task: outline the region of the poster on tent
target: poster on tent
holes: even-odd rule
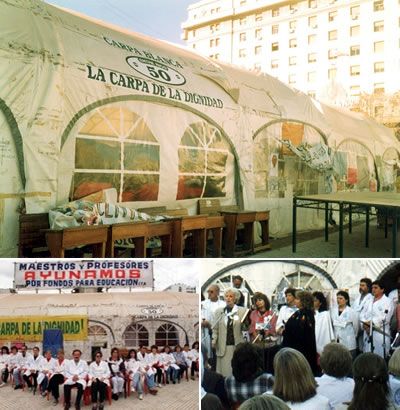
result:
[[[70,261],[46,262],[15,262],[15,275],[14,284],[16,288],[35,289],[53,289],[83,287],[95,288],[99,287],[116,288],[144,288],[153,286],[153,261],[126,260],[110,261],[105,260],[95,261]]]

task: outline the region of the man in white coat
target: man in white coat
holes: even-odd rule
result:
[[[39,354],[39,348],[34,346],[33,350],[33,354],[28,359],[26,363],[26,370],[24,373],[23,377],[25,381],[29,388],[33,389],[33,393],[35,394],[37,387],[37,379],[39,372],[42,360],[43,360],[43,356]],[[33,386],[31,380],[33,378]]]
[[[225,302],[219,299],[220,289],[218,285],[212,284],[207,291],[208,295],[208,299],[202,302],[201,309],[202,320],[201,327],[202,341],[202,345],[206,348],[208,356],[212,363],[213,370],[215,370],[215,351],[213,352],[211,348],[212,323],[213,323],[215,311],[219,308],[224,308],[226,304]]]
[[[372,291],[372,281],[368,278],[361,278],[359,286],[359,291],[360,295],[354,302],[352,306],[354,310],[358,313],[359,317],[364,310],[366,305],[373,300]],[[359,352],[363,352],[364,344],[363,327],[360,321],[359,328],[357,339],[357,347]]]
[[[364,333],[364,352],[370,352],[372,351],[384,358],[389,351],[390,345],[390,320],[393,313],[393,303],[384,293],[384,288],[382,282],[378,280],[372,283],[372,288],[373,300],[367,303],[364,310],[360,315],[360,319],[363,323]],[[372,339],[370,336],[370,323],[373,322]]]
[[[88,366],[86,361],[80,359],[81,355],[81,351],[78,349],[73,350],[73,360],[66,361],[65,368],[65,375],[66,379],[64,383],[64,389],[65,405],[64,410],[70,409],[71,389],[75,386],[78,390],[75,405],[76,410],[80,410],[80,404],[84,389],[86,388],[86,380],[88,373]]]
[[[29,359],[32,355],[28,353],[27,352],[27,347],[28,346],[24,345],[21,348],[21,353],[20,351],[17,355],[17,362],[16,367],[13,372],[13,375],[15,386],[14,388],[15,390],[23,388],[22,387],[23,378],[22,380],[23,374],[27,368],[27,363]]]

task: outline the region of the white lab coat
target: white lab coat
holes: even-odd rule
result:
[[[331,343],[334,339],[334,333],[332,325],[331,317],[330,316],[329,311],[325,311],[321,312],[315,311],[315,334],[317,351],[320,356],[326,344]]]
[[[59,359],[55,359],[55,365],[53,370],[53,374],[60,374],[65,375],[65,366],[66,360],[63,360],[60,364]]]
[[[33,356],[29,353],[26,353],[26,354],[24,357],[20,351],[17,355],[17,365],[18,369],[26,369],[27,367],[27,363],[31,356]]]
[[[81,360],[77,363],[73,360],[67,360],[65,364],[65,368],[64,368],[66,380],[64,384],[68,385],[72,385],[78,383],[82,385],[84,390],[86,386],[86,378],[88,374],[88,366],[85,360]],[[73,376],[79,376],[77,381],[72,380]]]
[[[214,318],[215,312],[218,308],[224,308],[227,304],[223,301],[218,299],[215,303],[209,299],[206,300],[201,303],[201,321],[205,320],[211,324],[213,323],[216,318]],[[207,327],[201,327],[201,336],[202,344],[206,347],[208,354],[209,359],[212,357],[211,342],[210,329]]]
[[[88,386],[91,386],[93,377],[95,379],[105,378],[103,382],[109,386],[109,379],[111,375],[111,373],[107,362],[102,360],[101,360],[99,364],[99,365],[94,361],[90,364],[88,373],[89,375],[89,379]]]
[[[275,328],[277,332],[281,327],[284,327],[287,321],[297,309],[297,307],[292,307],[285,305],[283,306],[282,306],[279,312],[277,322]]]
[[[165,370],[169,370],[168,369],[170,366],[176,369],[179,369],[179,366],[176,365],[176,361],[172,353],[166,353],[164,352],[160,354],[161,356],[161,362]]]
[[[331,316],[334,328],[335,340],[339,343],[343,344],[347,349],[351,350],[355,350],[357,347],[357,338],[359,326],[359,316],[357,312],[347,305],[345,309],[340,316],[337,304],[331,310]]]
[[[42,372],[44,371],[48,371],[47,377],[50,379],[51,374],[53,373],[56,366],[56,361],[54,358],[50,358],[49,362],[46,358],[42,358],[44,359],[40,362],[39,370],[39,374],[37,380],[37,381],[39,385],[42,383],[46,376],[47,375]]]
[[[9,371],[12,371],[13,369],[13,368],[17,367],[18,353],[16,354],[10,354],[8,358],[8,363],[7,361]]]
[[[143,373],[145,372],[144,365],[144,363],[142,362],[131,358],[127,361],[125,363],[125,367],[127,371],[127,374],[129,374],[129,377],[133,380],[134,375],[138,372]]]
[[[24,375],[29,376],[32,374],[31,370],[38,371],[40,370],[41,363],[44,359],[42,355],[38,355],[36,358],[32,355],[31,355],[26,362],[25,366],[26,370],[24,374]]]
[[[1,354],[0,357],[0,371],[3,371],[6,367],[8,365],[9,355],[7,354]]]
[[[143,354],[139,351],[138,351],[136,356],[138,361],[145,362],[146,358],[145,359],[146,354],[147,353]]]
[[[370,300],[365,306],[365,308],[360,315],[360,320],[369,322],[371,319],[375,326],[386,333],[386,337],[376,331],[373,332],[373,336],[374,352],[382,357],[384,356],[383,342],[386,342],[386,355],[389,351],[390,345],[390,320],[393,313],[393,303],[387,296],[383,295],[380,299],[376,301]],[[363,352],[371,352],[371,344],[369,341],[369,334],[368,336],[364,330],[364,347]],[[385,326],[383,326],[383,322],[385,322]]]
[[[366,303],[367,305],[372,299],[373,301],[373,295],[370,293],[366,294],[362,300],[361,299],[361,295],[353,302],[352,307],[358,314],[360,317],[361,313],[365,310]],[[358,349],[363,352],[364,346],[364,334],[361,322],[359,322],[359,330],[357,340]]]

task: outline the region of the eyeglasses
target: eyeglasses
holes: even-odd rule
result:
[[[214,293],[214,291],[210,290],[208,290],[207,293]]]

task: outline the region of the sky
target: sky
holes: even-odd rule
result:
[[[187,6],[198,1],[192,0],[44,0],[45,2],[67,8],[98,19],[159,39],[179,44],[186,44],[180,38],[182,32],[181,25],[187,18]]]
[[[177,283],[181,283],[192,286],[196,286],[197,290],[199,289],[199,282],[201,266],[201,259],[161,259],[154,259],[154,268],[155,290],[162,290],[171,285]],[[5,259],[7,260],[0,260],[0,289],[13,288],[14,270],[14,262],[19,260]],[[19,262],[28,262],[28,259],[20,259]],[[39,261],[36,258],[35,261]]]

